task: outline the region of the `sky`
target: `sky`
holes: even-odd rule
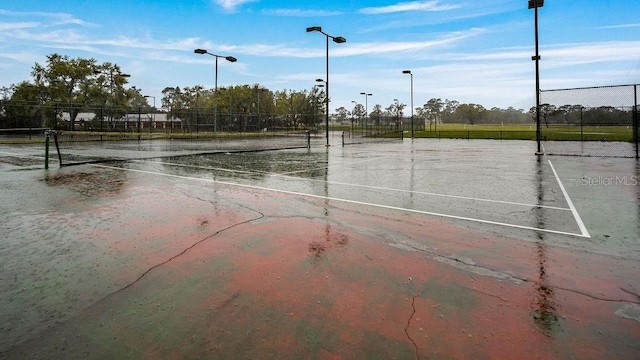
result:
[[[193,53],[194,48],[203,48],[216,55],[236,57],[239,61],[232,63],[220,58],[218,72],[218,86],[259,84],[272,90],[310,90],[318,78],[326,79],[326,37],[318,32],[306,33],[306,27],[321,26],[325,33],[346,38],[346,43],[329,43],[329,88],[332,112],[341,105],[351,110],[356,103],[387,107],[397,99],[410,107],[412,91],[415,108],[434,98],[479,104],[488,109],[495,107],[527,110],[535,104],[534,14],[527,6],[527,0],[327,0],[314,2],[290,0],[94,0],[1,0],[0,5],[0,88],[31,79],[30,73],[35,63],[46,64],[46,55],[54,53],[118,64],[124,73],[131,74],[128,86],[135,86],[160,107],[163,88],[201,85],[214,88],[215,57]],[[539,10],[540,86],[542,90],[640,83],[640,8],[635,0],[547,0]],[[412,76],[403,74],[403,70],[411,70]],[[366,98],[361,92],[373,94]]]

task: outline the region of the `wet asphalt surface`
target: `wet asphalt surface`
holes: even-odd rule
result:
[[[639,168],[637,160],[534,156],[532,142],[406,140],[394,143],[326,147],[316,144],[310,149],[162,157],[59,168],[53,159],[50,170],[43,170],[42,148],[28,145],[0,146],[0,239],[0,323],[0,358],[275,358],[637,358],[640,353],[640,253]],[[153,145],[143,144],[145,155]]]

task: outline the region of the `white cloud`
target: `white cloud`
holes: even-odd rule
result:
[[[66,13],[58,13],[36,12],[17,12],[5,10],[0,9],[0,15],[15,17],[39,18],[50,19],[46,26],[53,26],[58,25],[73,24],[85,26],[96,26],[95,24],[87,22],[77,18],[70,14]]]
[[[263,14],[268,15],[278,16],[301,17],[321,17],[342,15],[344,13],[337,11],[315,10],[291,9],[266,9],[268,10],[263,10]]]
[[[548,67],[571,67],[576,65],[603,62],[601,63],[610,63],[614,61],[640,61],[640,41],[614,41],[610,42],[605,42],[581,44],[557,44],[541,51],[542,61],[548,61]]]
[[[433,12],[446,11],[460,8],[460,5],[441,5],[439,0],[429,0],[427,1],[402,2],[392,5],[377,7],[369,7],[361,9],[359,12],[363,14],[383,14],[400,12],[417,11]]]
[[[624,24],[605,26],[597,27],[594,29],[612,29],[631,28],[640,27],[640,23],[636,23],[634,24]]]
[[[9,59],[18,62],[30,64],[35,62],[40,59],[40,56],[31,53],[23,52],[10,53],[8,52],[0,52],[0,58]]]
[[[259,1],[257,0],[214,0],[215,3],[220,6],[227,11],[231,12],[236,11],[236,8],[244,4]]]
[[[0,23],[0,31],[11,30],[19,29],[30,28],[38,27],[41,24],[37,22],[20,22],[18,23]]]

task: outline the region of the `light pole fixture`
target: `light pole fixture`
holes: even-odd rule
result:
[[[409,70],[405,70],[401,73],[405,74],[409,74],[411,78],[411,137],[413,140],[414,136],[414,127],[413,102],[413,75],[411,71]]]
[[[326,146],[329,146],[329,37],[336,43],[345,43],[346,39],[340,36],[336,37],[330,35],[322,31],[322,27],[318,26],[306,27],[306,32],[318,32],[326,36],[326,79],[325,83],[326,91],[326,99],[325,97],[326,105],[325,123],[326,129]]]
[[[217,100],[218,78],[218,58],[223,58],[232,63],[237,61],[236,57],[230,56],[224,56],[213,54],[204,49],[195,49],[193,53],[200,54],[206,54],[215,57],[215,74],[214,97],[214,132],[217,132]]]
[[[360,94],[365,96],[365,132],[367,131],[368,115],[368,97],[374,95],[371,93],[361,92]]]
[[[538,35],[538,8],[544,6],[544,0],[528,0],[528,9],[534,9],[535,35],[535,55],[531,58],[535,63],[536,89],[536,127],[537,155],[542,154],[541,147],[541,135],[540,112],[540,90],[539,67],[539,63],[541,58],[539,54]]]

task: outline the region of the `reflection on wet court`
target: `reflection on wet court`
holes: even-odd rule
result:
[[[377,152],[374,148],[353,151],[349,148],[328,148],[324,150],[293,150],[276,152],[234,153],[172,157],[128,163],[125,168],[131,171],[143,171],[151,174],[190,177],[278,191],[387,208],[433,216],[445,217],[496,226],[502,226],[589,237],[589,235],[554,169],[550,159],[523,164],[507,159],[496,159],[485,156],[485,148],[460,152],[453,162],[449,153],[431,151],[414,145],[411,152],[405,153],[401,147],[386,154]]]
[[[636,183],[640,170],[636,160],[534,156],[531,142],[439,140],[399,142],[262,151],[191,153],[193,145],[173,144],[158,157],[149,158],[153,145],[145,143],[138,157],[134,144],[127,144],[128,159],[42,170],[41,148],[18,146],[0,148],[0,213],[3,217],[1,251],[0,358],[194,358],[198,357],[371,358],[637,358],[640,338],[640,284],[636,273],[640,262],[640,192]]]

